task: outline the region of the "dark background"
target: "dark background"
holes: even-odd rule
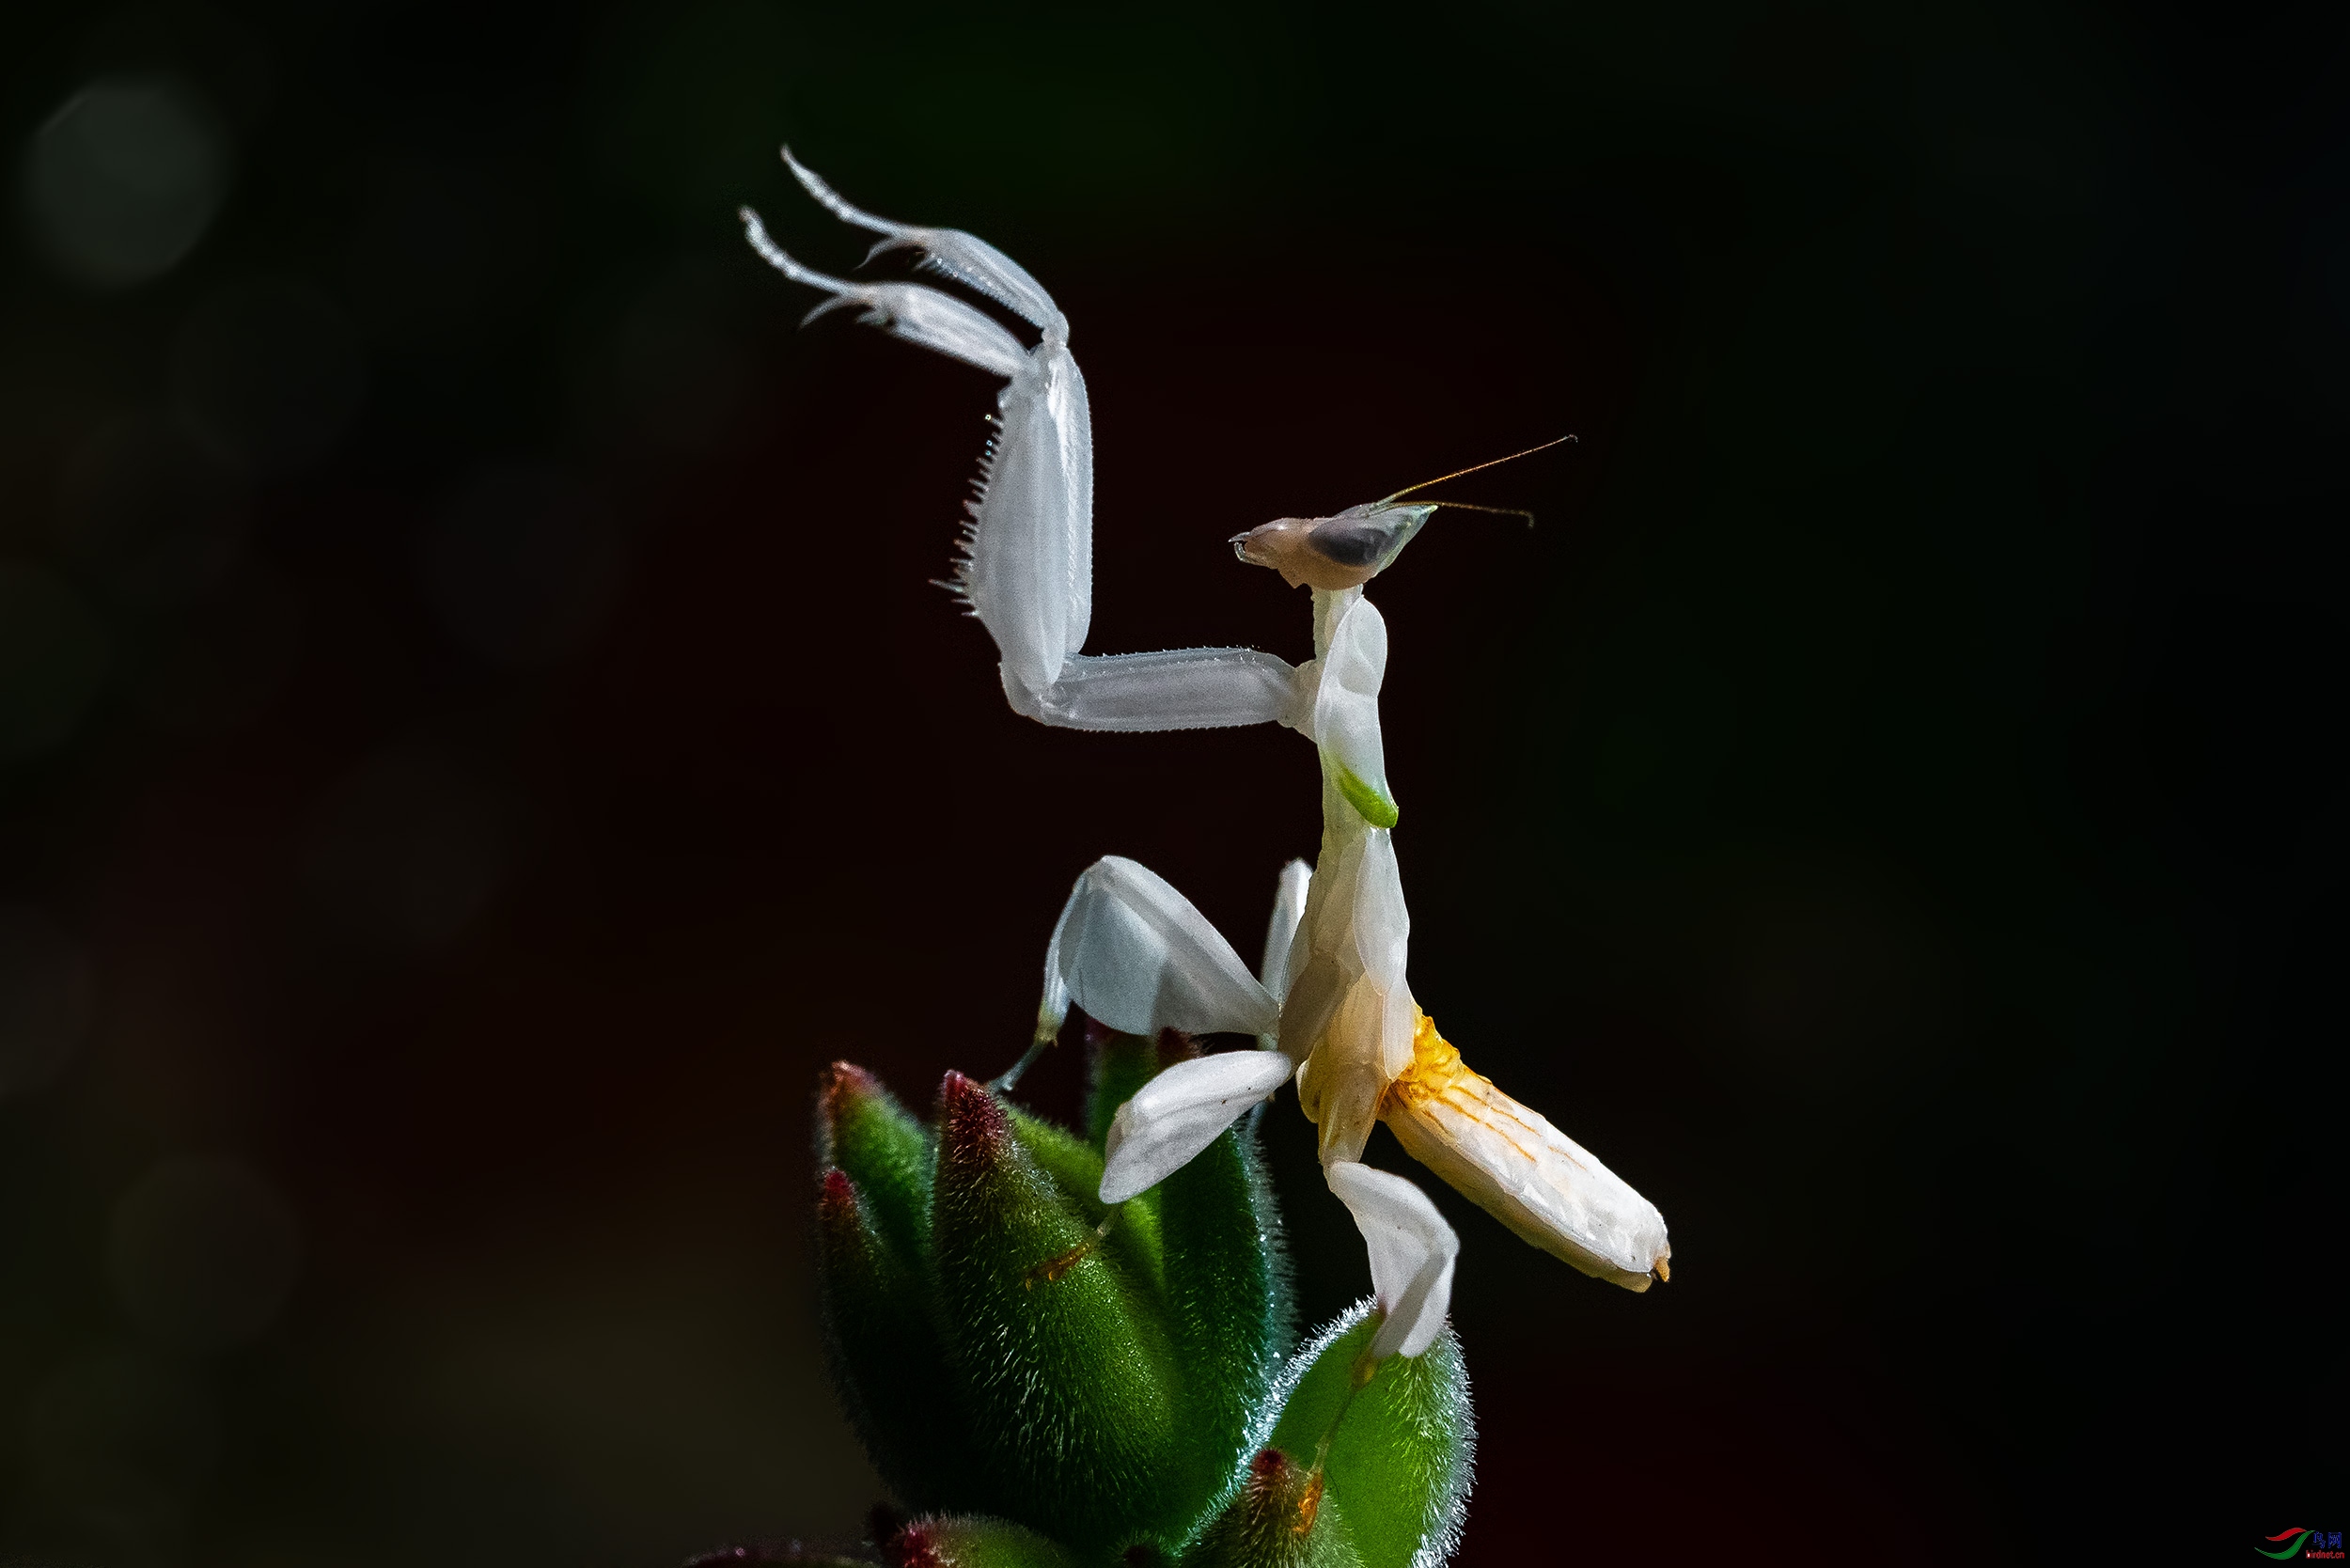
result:
[[[937,591],[995,384],[832,318],[744,253],[731,212],[745,198],[811,263],[846,269],[861,249],[786,181],[780,139],[876,211],[982,232],[1058,292],[1097,408],[1097,651],[1236,641],[1304,657],[1307,604],[1220,541],[1572,431],[1581,440],[1454,492],[1541,510],[1541,527],[1442,515],[1377,589],[1394,635],[1385,711],[1419,996],[1470,1059],[1625,1173],[1671,1221],[1676,1278],[1640,1298],[1581,1278],[1440,1191],[1465,1235],[1455,1309],[1480,1405],[1482,1463],[1462,1561],[2068,1561],[2342,1522],[2346,1376],[2338,999],[2344,939],[2339,678],[2350,265],[2344,15],[1971,5],[851,9],[725,1],[702,6],[10,6],[0,32],[11,186],[0,350],[0,1559],[38,1564],[660,1564],[728,1537],[854,1535],[875,1489],[820,1375],[806,1262],[807,1096],[822,1061],[856,1058],[920,1103],[948,1066],[994,1072],[1022,1043],[1045,933],[1071,878],[1104,852],[1145,860],[1253,953],[1277,865],[1316,842],[1312,754],[1284,732],[1106,737],[1043,730],[1006,710],[986,637]],[[1359,1243],[1316,1181],[1293,1098],[1267,1119],[1314,1319],[1365,1288]],[[1031,1080],[1036,1105],[1073,1113],[1078,1063],[1065,1054]]]

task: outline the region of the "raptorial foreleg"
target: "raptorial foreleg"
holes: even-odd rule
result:
[[[838,218],[884,236],[874,251],[905,246],[923,252],[923,265],[960,281],[1041,328],[1042,339],[1026,350],[1004,327],[968,304],[917,284],[859,284],[809,270],[773,243],[754,212],[742,213],[753,247],[789,278],[832,295],[813,315],[848,304],[860,305],[865,322],[1006,378],[998,401],[998,431],[990,450],[953,583],[998,646],[1004,689],[1013,710],[1045,724],[1089,729],[1135,730],[1231,727],[1268,722],[1299,723],[1312,694],[1300,694],[1296,669],[1277,657],[1248,649],[1214,648],[1105,657],[1082,654],[1090,619],[1093,475],[1089,402],[1084,379],[1067,347],[1068,323],[1042,288],[1011,259],[965,232],[898,224],[851,206],[785,151],[786,161],[809,193]]]
[[[785,147],[781,154],[791,172],[810,196],[839,220],[884,236],[869,251],[867,260],[892,249],[910,248],[922,253],[918,265],[956,280],[1013,311],[1042,330],[1048,339],[1066,339],[1067,321],[1047,291],[1020,265],[993,245],[964,231],[906,225],[871,214],[847,202]]]

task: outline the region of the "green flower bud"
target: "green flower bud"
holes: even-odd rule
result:
[[[1145,1037],[1119,1033],[1089,1025],[1087,1031],[1089,1081],[1085,1113],[1088,1136],[1096,1150],[1104,1148],[1114,1113],[1160,1071],[1158,1043]]]
[[[1253,1127],[1244,1119],[1153,1190],[1165,1247],[1167,1316],[1182,1378],[1182,1419],[1175,1479],[1205,1507],[1224,1492],[1250,1450],[1252,1426],[1272,1397],[1295,1338],[1287,1255],[1280,1218],[1259,1156]]]
[[[1145,1282],[1154,1298],[1164,1296],[1166,1286],[1164,1251],[1157,1200],[1122,1204],[1115,1219],[1099,1197],[1104,1163],[1099,1150],[1062,1129],[1006,1103],[1015,1136],[1076,1215],[1091,1227],[1109,1226],[1102,1244],[1136,1278]]]
[[[817,1209],[816,1242],[820,1306],[832,1371],[853,1425],[891,1489],[912,1507],[965,1505],[975,1497],[979,1477],[951,1388],[918,1264],[901,1254],[874,1222],[873,1207],[847,1173],[836,1168],[823,1171]]]
[[[1106,1246],[1018,1135],[1008,1107],[983,1086],[952,1072],[942,1085],[932,1218],[940,1307],[949,1358],[963,1392],[995,1510],[1093,1554],[1104,1552],[1136,1534],[1178,1538],[1201,1502],[1164,1484],[1180,1416],[1172,1350],[1152,1285]]]
[[[1474,1430],[1466,1378],[1457,1339],[1449,1324],[1422,1356],[1387,1357],[1372,1368],[1364,1356],[1380,1323],[1368,1300],[1342,1315],[1294,1358],[1272,1444],[1292,1459],[1309,1463],[1325,1440],[1324,1506],[1340,1505],[1354,1549],[1366,1568],[1404,1568],[1444,1561],[1455,1547],[1472,1478]]]
[[[1125,1203],[1119,1226],[1151,1224],[1164,1252],[1159,1277],[1183,1381],[1180,1440],[1167,1485],[1197,1498],[1203,1509],[1227,1490],[1248,1450],[1250,1425],[1271,1392],[1294,1341],[1288,1262],[1278,1213],[1259,1159],[1253,1132],[1246,1123],[1233,1127],[1163,1183]],[[1132,1035],[1090,1031],[1089,1121],[1101,1137],[1118,1107],[1158,1074],[1165,1046],[1189,1043],[1171,1032],[1157,1042]],[[1090,1165],[1091,1181],[1098,1189],[1101,1162]]]
[[[932,1134],[870,1072],[845,1061],[835,1061],[819,1079],[816,1159],[819,1168],[837,1166],[854,1183],[872,1219],[901,1259],[926,1265],[931,1237],[931,1189],[933,1160]]]
[[[1276,1448],[1259,1450],[1233,1498],[1183,1557],[1183,1568],[1362,1568],[1336,1504],[1327,1495],[1324,1477]]]

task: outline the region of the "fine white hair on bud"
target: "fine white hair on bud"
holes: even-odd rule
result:
[[[1435,1341],[1447,1315],[1459,1243],[1456,1233],[1417,1185],[1402,1178],[1351,1161],[1336,1161],[1325,1166],[1326,1183],[1351,1212],[1366,1242],[1376,1299],[1385,1318],[1368,1352],[1373,1362],[1396,1354],[1417,1357]]]
[[[1116,1111],[1106,1136],[1104,1168],[1098,1197],[1105,1204],[1118,1204],[1150,1189],[1195,1158],[1247,1110],[1276,1090],[1291,1074],[1289,1058],[1277,1052],[1242,1050],[1206,1056],[1175,1064],[1161,1073]]]
[[[1224,938],[1189,901],[1160,876],[1129,858],[1112,855],[1097,861],[1078,877],[1048,945],[1040,1030],[1055,1011],[1064,1013],[1070,999],[1098,1022],[1121,1033],[1151,1036],[1168,1027],[1194,1035],[1222,1032],[1262,1034],[1277,1029],[1279,1007]]]

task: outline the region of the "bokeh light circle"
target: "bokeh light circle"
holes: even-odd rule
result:
[[[94,81],[74,95],[34,133],[25,155],[23,182],[25,215],[37,244],[61,274],[91,288],[113,289],[143,284],[170,271],[195,247],[215,216],[230,181],[231,159],[227,137],[203,102],[186,86],[165,79],[113,77]]]

